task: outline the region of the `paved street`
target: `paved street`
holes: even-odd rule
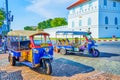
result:
[[[101,52],[101,59],[103,56],[104,59],[113,60],[111,61],[116,61],[120,62],[120,41],[116,41],[118,42],[106,42],[108,43],[104,42],[97,45],[99,45],[99,49]]]
[[[79,63],[93,67],[95,70],[102,71],[109,73],[120,75],[120,67],[119,69],[120,65],[120,42],[109,42],[105,43],[107,42],[101,42],[103,43],[98,43],[99,48],[98,46],[98,48],[101,54],[100,53],[100,57],[96,58],[93,57],[89,54],[90,55],[86,54],[82,55],[84,54],[67,55],[60,55],[58,54],[56,57],[59,55],[59,58],[61,56],[63,58],[71,60]]]
[[[48,79],[46,80],[66,79],[66,80],[71,79],[76,79],[81,80],[79,79],[86,80],[97,80],[95,79],[104,80],[102,79],[107,80],[119,80],[120,76],[120,46],[120,42],[111,42],[113,43],[107,42],[108,43],[101,42],[103,43],[98,43],[99,47],[97,48],[99,49],[101,53],[100,57],[96,58],[94,58],[90,55],[86,54],[82,55],[83,54],[60,55],[62,54],[55,53],[54,58],[54,60],[52,64],[53,70],[53,72],[51,76],[41,74],[38,70],[32,69],[23,65],[19,63],[14,67],[10,66],[7,59],[8,54],[0,54],[0,71],[2,71],[2,74],[5,73],[9,75],[9,76],[13,75],[11,76],[16,75],[10,79],[12,80],[12,78],[13,78],[17,80],[43,80]],[[5,80],[6,77],[3,77],[4,79]],[[118,74],[119,76],[117,76]]]

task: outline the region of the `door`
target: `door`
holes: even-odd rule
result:
[[[28,60],[29,62],[33,62],[33,57],[32,50],[33,49],[29,50],[28,56]]]

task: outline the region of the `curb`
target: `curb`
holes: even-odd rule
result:
[[[111,42],[120,41],[120,40],[116,40],[118,39],[114,40],[96,40],[94,41],[101,42]]]
[[[115,42],[120,41],[120,40],[116,40],[118,39],[114,40],[110,39],[112,40],[102,40],[98,39],[100,40],[96,40],[94,41],[101,42]],[[81,40],[84,42],[86,40]]]

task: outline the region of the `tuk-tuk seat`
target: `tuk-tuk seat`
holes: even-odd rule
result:
[[[21,53],[21,60],[24,61],[28,60],[28,55],[30,54],[30,50],[23,50]]]
[[[12,42],[11,43],[10,49],[17,50],[18,52],[19,48],[18,42],[14,42],[16,41]]]
[[[21,41],[20,44],[20,50],[29,50],[30,49],[29,44],[30,46],[30,41],[28,40],[26,41]]]
[[[63,46],[64,44],[65,46],[65,40],[63,39],[61,41]]]
[[[66,44],[65,42],[66,45],[70,45],[70,42],[68,38],[66,38],[65,40]]]
[[[57,42],[58,45],[62,45],[61,40],[58,40],[58,44]]]

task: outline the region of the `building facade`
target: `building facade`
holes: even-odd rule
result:
[[[68,28],[71,28],[72,30],[83,31],[90,31],[92,32],[92,36],[96,38],[110,38],[114,36],[119,37],[120,37],[120,0],[78,0],[78,1],[74,3],[67,8],[69,10],[68,19]]]

